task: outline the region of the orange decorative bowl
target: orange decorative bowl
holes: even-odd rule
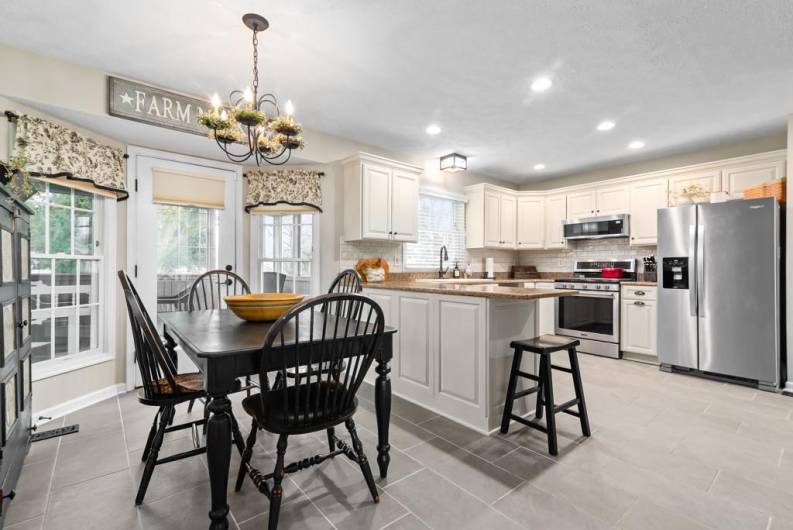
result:
[[[305,295],[289,293],[253,293],[255,294],[232,295],[223,297],[229,309],[238,317],[246,321],[259,322],[264,322],[275,321],[284,313],[303,300]]]

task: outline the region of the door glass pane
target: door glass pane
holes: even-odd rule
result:
[[[29,297],[21,298],[21,316],[23,324],[26,323],[22,328],[22,337],[23,345],[25,340],[30,336],[30,326],[31,322],[30,307],[30,301]]]
[[[51,318],[49,318],[49,311],[39,315],[34,315],[31,331],[32,335],[32,357],[34,362],[49,360],[51,356]]]
[[[74,211],[75,221],[75,254],[82,255],[92,255],[94,250],[93,225],[93,212]]]
[[[17,417],[16,390],[16,378],[14,374],[4,382],[4,395],[5,409],[4,413],[5,417],[5,426],[6,438],[13,427]]]
[[[14,279],[13,260],[13,238],[12,233],[6,230],[2,230],[0,240],[0,250],[2,253],[2,262],[0,265],[2,268],[2,283],[13,283]]]
[[[75,296],[77,277],[76,260],[72,259],[55,259],[55,285],[54,292],[56,296],[56,307],[62,307],[75,305]]]
[[[55,357],[61,357],[67,355],[70,350],[70,343],[73,339],[75,326],[74,321],[74,315],[68,316],[59,316],[54,318],[54,351]]]
[[[28,281],[30,277],[30,244],[28,239],[24,237],[20,237],[20,281]]]
[[[79,313],[79,351],[87,351],[96,349],[98,346],[98,314],[96,305],[91,307],[80,308]]]
[[[64,254],[71,254],[71,211],[65,208],[50,207],[50,214],[49,238],[50,244],[50,253],[55,254],[61,253]]]
[[[8,304],[3,307],[3,327],[2,331],[3,335],[4,355],[6,357],[14,351],[16,347],[15,334],[16,329],[15,308],[15,304]]]

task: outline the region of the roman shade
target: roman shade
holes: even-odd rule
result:
[[[154,167],[152,171],[153,179],[153,202],[159,204],[165,204],[223,209],[225,208],[225,179],[221,176],[195,174],[164,169]]]
[[[256,168],[247,168],[244,173],[247,179],[247,189],[245,199],[245,211],[249,213],[285,213],[322,211],[321,207],[322,197],[320,183],[321,173],[313,170],[297,169],[265,170]]]
[[[55,181],[62,186],[90,192],[122,201],[129,197],[125,187],[125,155],[122,149],[101,143],[67,127],[38,117],[22,114],[16,119],[16,131],[14,143],[14,155],[24,158],[27,162],[27,168],[32,176]]]

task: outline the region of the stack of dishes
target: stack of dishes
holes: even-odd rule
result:
[[[237,316],[245,321],[260,322],[275,321],[284,313],[303,300],[304,295],[291,293],[253,293],[255,294],[232,295],[223,297],[229,309]]]

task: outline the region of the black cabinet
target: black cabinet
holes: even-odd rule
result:
[[[0,484],[5,495],[14,488],[30,444],[31,425],[32,391],[31,327],[30,220],[31,211],[0,186],[0,351],[0,442]],[[1,499],[4,516],[7,506],[7,499]],[[0,515],[0,528],[3,519]]]

